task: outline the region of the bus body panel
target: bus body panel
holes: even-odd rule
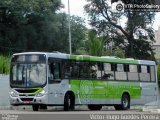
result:
[[[152,104],[156,102],[154,101],[158,101],[158,93],[157,95],[158,85],[157,87],[156,83],[146,83],[148,82],[144,83],[146,82],[142,83],[141,82],[142,94],[141,96],[144,98],[145,104],[149,104],[147,105],[151,104],[154,105]]]
[[[69,84],[69,80],[62,80],[60,83],[48,84],[48,101],[49,99],[48,104],[53,105],[57,105],[55,104],[59,105],[63,105],[64,103],[64,97],[66,92],[69,91],[70,85]]]
[[[102,104],[120,104],[121,98],[124,92],[128,93],[130,95],[131,99],[139,99],[141,98],[141,94],[140,83],[136,82],[131,82],[133,83],[127,82],[122,82],[120,83],[116,81],[96,80],[91,80],[93,81],[87,80],[71,80],[71,88],[73,92],[78,94],[76,94],[77,102],[79,102],[81,104],[97,104],[98,102]]]

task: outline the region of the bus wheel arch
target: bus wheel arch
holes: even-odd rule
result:
[[[75,107],[75,95],[73,91],[67,91],[64,97],[64,111],[73,110]]]

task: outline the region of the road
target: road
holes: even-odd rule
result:
[[[113,109],[109,109],[111,110],[105,109],[105,108],[100,111],[89,111],[88,109],[84,108],[76,108],[76,110],[72,111],[65,112],[62,108],[53,108],[51,107],[47,110],[41,110],[37,112],[33,112],[30,108],[24,108],[26,109],[21,108],[19,109],[15,108],[12,110],[0,110],[0,120],[2,119],[3,120],[135,120],[137,119],[142,120],[150,118],[152,120],[159,120],[160,118],[160,113],[159,115],[147,112],[142,112],[142,110],[140,109],[133,109],[125,111],[116,111]]]

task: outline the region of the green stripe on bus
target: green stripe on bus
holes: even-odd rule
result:
[[[95,80],[72,80],[70,81],[71,87],[71,89],[75,94],[78,93],[78,97],[81,98],[85,98],[102,99],[113,99],[113,98],[117,99],[121,98],[123,93],[126,92],[130,94],[131,99],[137,99],[141,97],[141,92],[140,83],[138,82],[123,82],[113,81]]]

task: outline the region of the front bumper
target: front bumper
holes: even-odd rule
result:
[[[20,96],[18,97],[14,97],[10,96],[10,104],[12,105],[16,105],[14,106],[19,105],[26,105],[41,104],[47,104],[47,95],[44,95],[40,97],[33,96],[29,96],[23,97],[25,96],[21,97]]]

